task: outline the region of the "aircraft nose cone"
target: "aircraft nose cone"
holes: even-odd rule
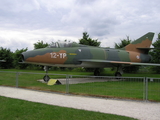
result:
[[[25,52],[24,51],[21,55],[22,57],[22,61],[24,61],[24,62],[28,60],[29,58],[33,58],[34,57],[43,55],[47,53],[49,53],[53,51],[52,49],[42,48],[43,49],[38,49]]]
[[[24,63],[27,57],[26,52],[23,52],[21,55],[22,60]]]
[[[22,62],[24,62],[25,61],[23,53],[21,55]]]
[[[21,55],[22,61],[25,62],[27,58],[31,57],[30,56],[30,52],[23,52]]]

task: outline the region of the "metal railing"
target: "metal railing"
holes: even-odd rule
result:
[[[156,78],[136,77],[123,77],[119,78],[111,76],[88,76],[78,75],[58,74],[48,74],[52,80],[53,79],[57,80],[62,84],[60,85],[47,85],[43,80],[44,73],[19,72],[12,72],[0,71],[0,85],[5,86],[10,86],[24,88],[29,89],[33,89],[45,91],[58,92],[68,94],[72,94],[90,96],[109,98],[130,99],[134,100],[155,101],[159,101],[160,103],[160,78]]]

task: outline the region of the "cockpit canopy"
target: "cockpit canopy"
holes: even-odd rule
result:
[[[58,48],[71,47],[85,47],[86,45],[79,44],[75,42],[69,43],[71,42],[56,42],[51,44],[47,47],[52,48]]]

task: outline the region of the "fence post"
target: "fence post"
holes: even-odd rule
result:
[[[146,77],[145,78],[145,85],[144,83],[145,91],[144,89],[145,95],[145,101],[148,101],[148,79],[150,78]]]
[[[69,92],[69,77],[71,76],[67,75],[66,76],[66,94],[70,93]]]
[[[17,71],[16,76],[16,86],[18,89],[18,79],[19,73]]]
[[[146,77],[144,77],[143,80],[143,99],[145,102],[146,96],[146,86],[145,88],[146,84],[145,86],[146,81]]]

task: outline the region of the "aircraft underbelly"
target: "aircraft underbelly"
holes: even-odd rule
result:
[[[58,64],[44,63],[36,63],[36,64],[41,65],[48,66],[63,67],[79,67],[94,68],[99,68],[112,67],[113,65],[107,63],[103,63],[91,62],[83,62],[80,64]],[[35,64],[34,62],[27,62],[25,63]]]

